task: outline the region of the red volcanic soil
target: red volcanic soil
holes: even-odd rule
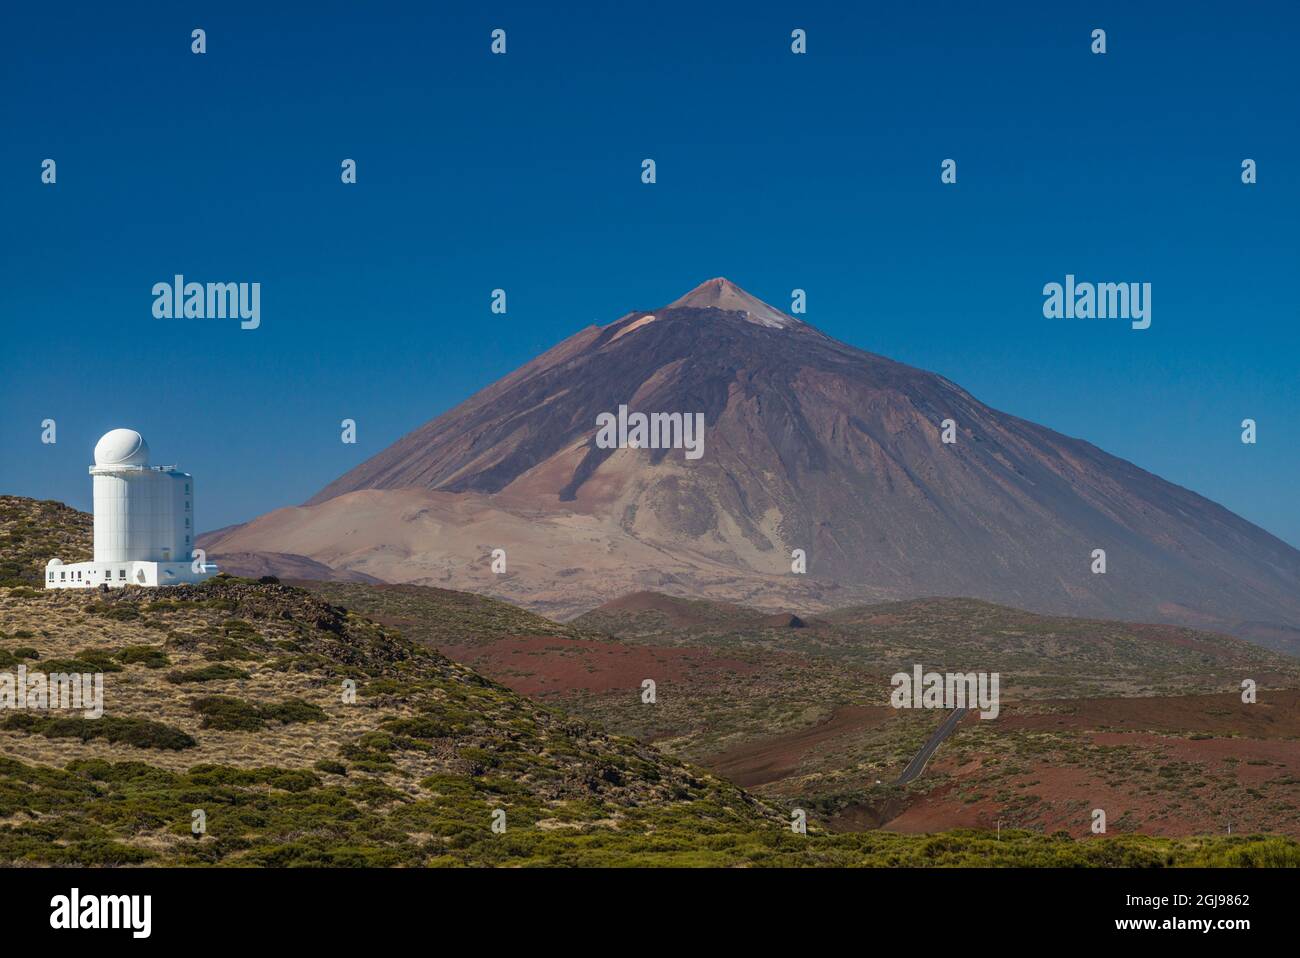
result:
[[[567,639],[550,636],[505,637],[489,643],[464,646],[440,645],[437,650],[522,694],[531,696],[579,691],[601,692],[625,689],[638,691],[643,680],[650,677],[658,683],[729,674],[748,674],[758,670],[758,665],[738,659],[720,657],[699,649],[656,648],[611,641]]]
[[[1101,747],[1126,755],[1128,772],[1117,772],[1099,757],[1097,767],[1045,753],[1031,762],[1027,771],[992,782],[984,777],[984,763],[977,759],[959,767],[939,759],[931,769],[951,775],[951,781],[918,799],[884,826],[893,831],[916,833],[960,827],[1010,827],[1025,824],[1048,831],[1062,829],[1077,837],[1089,835],[1091,809],[1106,809],[1111,829],[1172,836],[1219,832],[1232,822],[1237,830],[1300,834],[1300,817],[1296,801],[1300,772],[1300,690],[1264,691],[1256,704],[1244,705],[1237,694],[1150,698],[1096,699],[1053,702],[1056,713],[1032,714],[1040,705],[1008,706],[993,728],[998,733],[1036,732],[1077,733],[1077,743],[1086,750]],[[1034,796],[1032,813],[1006,809],[992,795]],[[1160,769],[1179,769],[1167,782],[1157,774]]]
[[[910,834],[926,833],[961,828],[997,828],[997,809],[988,803],[966,804],[961,801],[961,786],[957,783],[944,785],[913,802],[883,825],[884,830]],[[837,830],[853,830],[851,826],[862,813],[857,809],[850,809],[836,818],[831,825]]]
[[[1091,736],[1095,745],[1151,749],[1155,758],[1196,763],[1203,766],[1212,766],[1228,762],[1236,764],[1236,778],[1242,786],[1258,785],[1278,777],[1280,768],[1293,775],[1300,772],[1300,744],[1293,740],[1256,740],[1231,737],[1204,739],[1192,739],[1132,733],[1102,733]]]
[[[756,625],[763,628],[806,628],[808,623],[796,615],[782,612],[767,616],[757,621]]]
[[[1058,700],[1005,706],[996,723],[996,730],[1056,730],[1061,729],[1165,731],[1182,735],[1199,733],[1241,736],[1249,738],[1300,738],[1300,689],[1259,692],[1259,702],[1249,705],[1242,703],[1239,694]]]
[[[1020,769],[1009,775],[1007,764],[942,745],[917,785],[879,805],[864,803],[841,810],[829,823],[834,830],[888,829],[909,834],[968,827],[1026,827],[1049,832],[1062,829],[1079,838],[1090,834],[1092,808],[1106,809],[1110,831],[1173,836],[1219,832],[1231,822],[1236,830],[1300,835],[1300,690],[1265,690],[1256,704],[1244,705],[1237,694],[1064,700],[1004,704],[1002,714],[980,730],[1007,739]],[[705,762],[713,771],[746,788],[767,785],[798,774],[805,760],[827,752],[854,735],[883,725],[899,714],[887,706],[839,708],[823,723],[733,748]],[[1004,749],[995,745],[990,755],[1002,756]]]
[[[812,727],[736,747],[709,760],[707,765],[719,775],[743,787],[751,787],[779,780],[795,772],[805,756],[816,751],[829,740],[859,730],[878,727],[896,716],[896,710],[886,706],[845,706],[836,710],[828,720]]]

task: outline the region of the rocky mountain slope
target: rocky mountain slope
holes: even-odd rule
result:
[[[631,312],[609,325],[588,327],[331,483],[302,508],[284,509],[204,541],[211,552],[289,552],[382,579],[485,591],[559,615],[643,588],[754,604],[823,608],[870,600],[925,595],[973,596],[1039,611],[1174,622],[1256,635],[1274,647],[1300,648],[1300,552],[1225,509],[1091,445],[988,407],[945,378],[840,343],[718,278],[664,308]],[[597,417],[625,405],[633,412],[704,414],[703,457],[689,460],[682,449],[598,448]],[[489,554],[505,548],[509,571],[492,575]],[[791,572],[794,549],[807,553],[807,575]],[[1091,572],[1094,549],[1107,551],[1106,574]],[[942,442],[943,421],[952,420],[954,443]]]

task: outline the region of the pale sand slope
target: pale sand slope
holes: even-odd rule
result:
[[[287,553],[309,557],[334,569],[365,574],[388,582],[430,585],[482,593],[555,616],[574,615],[629,592],[650,588],[694,597],[740,600],[759,607],[813,610],[891,596],[807,579],[789,572],[788,553],[762,555],[767,567],[761,571],[736,566],[737,552],[721,533],[711,544],[715,554],[704,553],[697,542],[688,545],[645,537],[633,521],[626,530],[613,518],[582,511],[582,503],[540,502],[540,497],[529,497],[532,505],[518,497],[403,489],[357,491],[317,505],[279,509],[236,529],[221,530],[200,542],[219,564],[224,553]],[[506,574],[492,572],[493,549],[506,550]],[[274,571],[274,559],[267,559],[267,571]]]

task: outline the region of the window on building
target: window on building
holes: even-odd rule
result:
[[[61,571],[60,574],[60,581],[65,581],[66,579],[66,572]]]
[[[119,569],[119,579],[125,580],[127,576],[126,569]]]
[[[51,571],[47,573],[47,579],[51,581],[54,579],[54,573],[55,572]]]

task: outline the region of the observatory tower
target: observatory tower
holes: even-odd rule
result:
[[[204,580],[216,572],[215,565],[197,562],[193,555],[194,541],[193,477],[170,466],[149,466],[149,446],[138,432],[128,429],[114,429],[101,437],[94,450],[95,464],[88,469],[93,479],[94,517],[94,561],[65,564],[58,558],[51,559],[46,566],[46,588],[80,588],[170,585]]]

